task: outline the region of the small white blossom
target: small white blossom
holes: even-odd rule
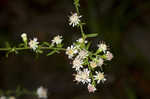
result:
[[[91,61],[90,64],[90,65],[92,68],[96,68],[97,67],[97,63],[95,61]]]
[[[76,73],[78,74],[74,74],[75,78],[74,80],[78,82],[81,82],[82,78],[81,80],[81,75],[80,74],[82,73]]]
[[[97,64],[97,65],[101,67],[103,65],[104,61],[102,58],[99,58]]]
[[[71,26],[72,24],[73,27],[79,24],[80,20],[80,18],[83,16],[78,16],[77,13],[73,13],[75,14],[71,14],[73,15],[69,17],[69,23],[70,21],[69,25]]]
[[[63,36],[58,36],[60,35],[56,36],[55,36],[52,41],[52,45],[53,44],[57,43],[55,44],[61,44],[62,40],[63,40],[62,37]]]
[[[42,98],[46,99],[47,97],[47,89],[41,86],[41,88],[40,86],[37,90],[37,94],[39,98]]]
[[[96,74],[94,77],[95,80],[97,80],[97,83],[100,83],[101,80],[102,82],[106,81],[105,76],[104,78],[104,73],[98,72],[97,71],[95,72]]]
[[[6,96],[0,96],[0,99],[6,99]]]
[[[71,68],[75,68],[76,72],[77,71],[81,70],[79,69],[84,67],[81,65],[83,64],[83,60],[82,60],[77,57],[73,60],[73,67]]]
[[[83,38],[79,38],[78,40],[75,40],[80,43],[85,43],[85,44],[89,42],[86,40],[84,42]]]
[[[80,50],[80,51],[77,57],[82,60],[83,59],[85,59],[88,55],[88,51],[84,50]]]
[[[91,81],[91,78],[90,80],[89,75],[90,71],[87,69],[83,69],[83,71],[78,71],[78,72],[75,76],[75,80],[78,82],[82,82],[83,84],[88,83],[92,82]]]
[[[107,45],[105,43],[102,43],[98,44],[99,51],[100,50],[104,52],[107,50]]]
[[[70,48],[69,46],[66,50],[66,54],[67,54],[69,59],[73,59],[71,58],[75,55],[74,54],[78,53],[78,50],[76,48],[76,46],[75,48],[72,44]]]
[[[15,98],[17,97],[11,96],[7,99],[17,99]]]
[[[30,48],[31,48],[35,51],[38,47],[39,42],[37,42],[37,38],[32,39],[34,40],[30,40],[29,44]]]
[[[96,90],[95,86],[91,84],[88,84],[88,90],[90,94],[92,92],[93,94]]]
[[[27,34],[26,33],[22,33],[21,36],[22,39],[25,43],[27,40]]]
[[[113,54],[111,52],[107,51],[106,56],[106,60],[110,60],[108,61],[112,60],[113,56]]]

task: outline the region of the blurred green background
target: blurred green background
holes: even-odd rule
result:
[[[55,55],[48,57],[41,54],[39,58],[35,58],[34,54],[28,52],[22,52],[17,55],[11,54],[9,58],[5,58],[5,53],[0,51],[0,89],[5,90],[11,89],[11,90],[15,89],[19,85],[26,88],[31,90],[35,90],[42,85],[48,88],[49,94],[49,99],[150,99],[150,52],[149,54],[150,48],[150,1],[148,0],[80,0],[81,5],[80,9],[83,21],[87,23],[86,27],[83,29],[88,33],[99,33],[99,37],[92,39],[95,47],[99,40],[104,40],[109,46],[115,57],[112,62],[108,63],[104,66],[104,70],[106,75],[107,81],[105,84],[101,84],[98,91],[93,94],[89,94],[86,87],[82,85],[78,85],[73,82],[73,72],[70,62],[65,54]],[[81,36],[78,28],[71,28],[68,24],[68,18],[71,14],[71,12],[75,12],[73,4],[73,0],[0,0],[0,47],[5,47],[5,42],[7,41],[13,45],[18,44],[21,40],[20,36],[24,31],[28,34],[30,38],[38,37],[39,41],[50,41],[52,37],[59,34],[64,36],[64,40],[65,46],[70,45],[72,41],[74,41]],[[35,97],[23,96],[19,99],[36,99]]]

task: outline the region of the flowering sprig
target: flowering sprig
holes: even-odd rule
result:
[[[92,52],[89,47],[90,43],[91,42],[87,43],[89,42],[85,40],[86,41],[78,42],[81,40],[76,40],[71,46],[66,49],[66,53],[68,56],[68,58],[72,60],[72,68],[75,69],[76,73],[77,74],[73,74],[75,77],[75,81],[78,83],[82,82],[80,83],[86,84],[88,85],[88,89],[90,93],[91,92],[91,88],[95,88],[93,90],[93,92],[96,91],[96,87],[100,82],[104,83],[106,80],[104,73],[101,71],[103,70],[102,67],[105,61],[110,61],[113,57],[112,53],[106,49],[107,47],[107,45],[103,43],[98,44],[98,47],[96,51],[94,53],[93,49]],[[80,37],[79,39],[81,39]]]
[[[25,50],[30,50],[38,54],[44,54],[42,53],[46,50],[49,52],[45,55],[49,56],[55,53],[60,53],[60,51],[65,51],[68,56],[69,59],[71,59],[73,67],[72,65],[72,67],[75,71],[75,73],[73,74],[75,78],[74,79],[77,83],[81,83],[87,85],[87,88],[90,93],[93,92],[95,92],[97,90],[97,86],[100,82],[104,83],[106,80],[103,69],[103,64],[104,66],[105,61],[109,61],[112,60],[113,56],[114,55],[110,52],[108,47],[104,41],[100,41],[97,45],[97,50],[93,50],[89,48],[91,48],[92,41],[88,41],[88,38],[95,37],[99,36],[98,35],[97,33],[88,34],[84,32],[84,31],[83,27],[85,23],[84,24],[81,20],[82,15],[80,15],[79,8],[80,7],[79,0],[74,0],[74,4],[76,9],[76,12],[72,14],[69,18],[69,25],[73,27],[80,27],[81,37],[74,42],[69,46],[67,48],[63,48],[63,37],[59,35],[55,36],[51,41],[52,42],[40,42],[35,36],[33,39],[29,39],[27,33],[22,33],[21,37],[23,42],[21,44],[11,47],[8,43],[6,48],[0,48],[0,51],[5,51],[6,53],[7,58],[9,54],[15,52],[17,55],[20,51]],[[47,98],[47,89],[41,86],[38,89],[36,92],[39,98]],[[16,93],[16,96],[23,95],[21,94],[26,93],[30,94],[31,93],[26,90],[19,90],[20,92]],[[0,99],[5,99],[5,94],[0,94],[1,95]]]
[[[44,50],[48,50],[49,52],[48,51],[47,56],[49,56],[55,53],[58,53],[63,50],[64,52],[65,50],[66,49],[61,47],[63,47],[62,40],[63,42],[62,36],[55,36],[51,42],[38,42],[38,39],[36,37],[32,39],[30,39],[29,43],[28,41],[27,34],[25,33],[24,32],[21,36],[23,43],[19,44],[18,46],[10,47],[10,45],[6,48],[0,48],[0,51],[4,51],[8,52],[6,54],[7,58],[9,54],[15,52],[17,55],[19,51],[26,50],[34,50],[32,51],[38,54],[42,54]]]
[[[96,86],[101,82],[107,81],[106,80],[105,76],[102,70],[102,65],[103,65],[105,61],[109,61],[113,58],[113,54],[109,51],[108,50],[108,46],[103,42],[101,42],[97,45],[98,47],[96,51],[96,52],[90,50],[91,42],[89,42],[86,40],[90,37],[95,37],[99,34],[85,34],[83,28],[84,23],[80,20],[81,16],[79,10],[79,0],[74,0],[74,4],[76,9],[76,13],[72,14],[72,16],[70,16],[69,21],[70,21],[69,25],[80,27],[80,32],[81,30],[82,37],[77,40],[71,46],[67,48],[66,53],[68,56],[68,58],[72,60],[72,68],[74,68],[76,72],[76,74],[72,74],[75,76],[75,81],[78,83],[86,84],[89,92],[95,92],[96,90]]]

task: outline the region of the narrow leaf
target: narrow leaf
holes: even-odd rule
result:
[[[7,48],[11,48],[10,44],[7,42],[5,42],[6,49]]]
[[[57,50],[55,50],[51,51],[51,52],[46,55],[49,56],[50,56],[57,52]]]
[[[95,33],[91,34],[87,34],[86,37],[94,37],[98,36],[98,33]]]
[[[91,44],[91,43],[90,41],[87,45],[86,49],[88,50]]]
[[[43,45],[49,46],[51,45],[47,42],[43,42]]]

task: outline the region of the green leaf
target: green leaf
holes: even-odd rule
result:
[[[38,53],[42,54],[44,52],[41,50],[37,50],[37,54]]]
[[[11,48],[10,44],[7,42],[5,42],[6,49],[7,48]]]
[[[13,52],[17,53],[16,49],[14,48],[16,47],[12,48],[7,52],[5,56],[6,56],[7,59],[9,55],[9,54]]]
[[[50,56],[57,52],[57,50],[55,50],[51,51],[51,52],[46,55],[49,56]]]
[[[82,25],[86,25],[86,23],[81,23]]]
[[[86,47],[87,51],[88,50],[91,44],[91,42],[89,42]]]
[[[106,55],[99,56],[102,57],[100,58],[107,59]]]
[[[42,46],[43,45],[49,46],[51,45],[47,42],[43,42]]]
[[[24,47],[25,45],[26,44],[23,43],[19,44],[19,47]]]
[[[86,37],[97,37],[98,35],[98,33],[94,33],[90,34],[87,34]]]
[[[63,44],[58,44],[57,47],[59,48],[63,47]]]

